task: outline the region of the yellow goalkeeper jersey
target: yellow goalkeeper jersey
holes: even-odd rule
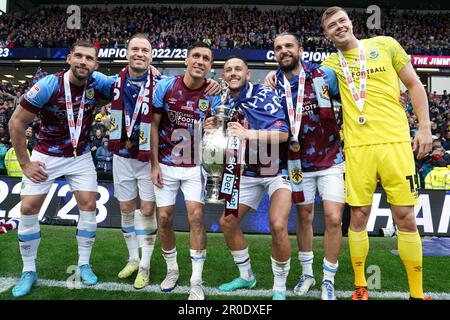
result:
[[[321,64],[329,67],[335,71],[337,75],[343,110],[343,127],[344,143],[346,148],[357,146],[410,141],[409,127],[404,109],[399,102],[400,90],[400,80],[397,74],[406,64],[410,62],[410,58],[396,40],[391,37],[380,36],[372,38],[361,40],[366,54],[367,68],[367,78],[366,83],[367,89],[363,112],[367,120],[364,125],[358,124],[357,119],[360,114],[359,110],[353,99],[339,62],[339,57],[337,53],[331,55]],[[358,47],[354,49],[342,52],[347,62],[358,92],[360,88],[360,65]]]

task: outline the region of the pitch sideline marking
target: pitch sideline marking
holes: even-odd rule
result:
[[[88,289],[110,291],[133,292],[139,292],[158,293],[163,294],[160,289],[159,285],[149,285],[143,289],[137,290],[130,284],[126,284],[110,282],[106,282],[91,286],[81,285],[80,289],[70,289],[73,290]],[[267,289],[237,290],[233,292],[222,292],[215,288],[209,287],[205,287],[205,294],[207,295],[231,296],[252,297],[271,297],[272,291]],[[410,293],[394,291],[390,292],[378,291],[370,291],[370,298],[395,299],[408,299]],[[36,286],[54,287],[67,288],[67,282],[65,281],[39,279]],[[19,280],[18,278],[4,277],[0,277],[0,293],[7,291]],[[425,294],[432,296],[433,300],[450,300],[450,293],[438,292],[431,292]],[[171,293],[184,294],[189,294],[189,286],[177,286]],[[335,293],[338,298],[349,298],[353,295],[353,291],[345,291],[337,290]],[[313,290],[304,296],[309,297],[320,298],[321,292],[318,290]],[[292,291],[288,291],[286,296],[291,297],[296,296]]]

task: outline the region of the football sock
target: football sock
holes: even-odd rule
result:
[[[95,241],[97,225],[96,218],[96,211],[89,212],[80,210],[79,220],[78,222],[76,238],[77,238],[79,258],[78,263],[78,267],[89,263],[90,255]]]
[[[298,258],[301,264],[302,270],[302,274],[312,276],[314,276],[313,271],[313,267],[312,269],[313,263],[314,255],[312,251],[308,252],[304,252],[300,251],[298,253]]]
[[[27,215],[21,214],[21,222],[18,228],[18,235],[20,251],[22,257],[23,265],[23,272],[31,271],[36,272],[36,263],[37,253],[40,241],[40,228],[38,214],[32,215]]]
[[[139,254],[138,243],[135,230],[135,216],[134,212],[130,213],[125,213],[121,212],[121,219],[122,231],[123,235],[129,254],[129,260],[134,260],[139,261]]]
[[[422,270],[422,244],[420,236],[418,231],[412,232],[406,232],[398,230],[398,250],[400,258],[403,263],[407,273],[410,295],[413,298],[424,298],[422,278],[423,273]]]
[[[365,261],[368,254],[369,248],[369,242],[367,230],[362,231],[358,232],[352,231],[349,227],[348,232],[348,239],[349,243],[351,260],[353,268],[355,279],[355,286],[361,286],[366,287],[367,285],[365,274]]]
[[[245,279],[243,280],[249,281],[254,279],[254,275],[252,271],[251,264],[251,259],[250,259],[248,247],[242,250],[231,251],[234,261],[239,270],[240,274],[240,278]]]

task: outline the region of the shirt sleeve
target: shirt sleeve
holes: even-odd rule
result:
[[[386,38],[386,42],[388,46],[388,50],[390,54],[392,62],[392,64],[397,73],[406,65],[411,61],[411,57],[407,54],[403,48],[394,38],[390,37],[384,37]]]
[[[94,85],[95,89],[101,93],[105,98],[111,99],[112,95],[112,92],[114,84],[117,79],[118,75],[117,74],[112,76],[107,76],[102,73],[96,71],[92,73],[92,77],[94,80]]]
[[[339,59],[337,53],[333,53],[321,63],[322,66],[326,66],[335,71],[339,68]]]
[[[34,113],[38,113],[42,108],[50,99],[54,93],[59,90],[58,87],[58,78],[54,75],[48,75],[40,80],[25,94],[20,102],[21,106],[28,111]]]
[[[321,66],[319,69],[323,71],[325,75],[324,79],[329,89],[329,91],[331,96],[335,96],[339,95],[339,90],[337,78],[336,73],[330,68],[326,66]]]
[[[159,113],[161,113],[163,108],[164,108],[164,97],[168,89],[172,88],[176,78],[174,77],[167,77],[159,80],[156,85],[153,95],[153,102],[154,112]]]

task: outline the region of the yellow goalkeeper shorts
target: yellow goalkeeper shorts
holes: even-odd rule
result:
[[[400,142],[398,143],[389,143],[345,148],[346,169],[345,182],[345,192],[346,202],[353,206],[367,206],[372,204],[372,200],[377,184],[378,177],[387,195],[387,200],[391,205],[400,206],[408,206],[418,204],[417,177],[415,173],[415,164],[411,144],[408,142]]]

